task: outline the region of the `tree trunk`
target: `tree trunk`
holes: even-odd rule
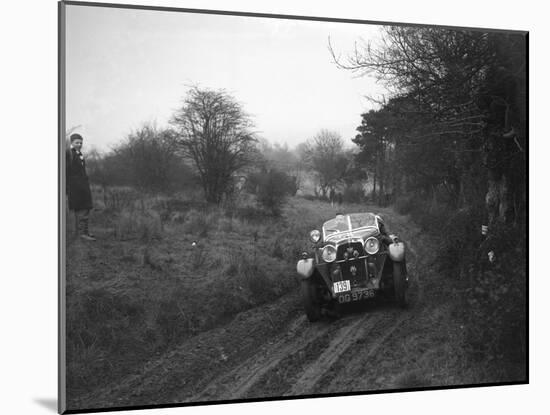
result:
[[[506,175],[506,171],[509,166],[506,161],[509,157],[509,153],[506,148],[506,138],[501,134],[491,134],[488,139],[486,159],[486,163],[488,170],[488,188],[485,200],[487,213],[487,217],[489,226],[497,222],[508,223],[513,220],[513,212],[512,193],[510,187],[509,181]]]
[[[505,175],[500,175],[500,177],[495,177],[495,175],[490,172],[488,182],[488,189],[485,201],[487,210],[488,224],[491,225],[497,222],[501,222],[503,223],[510,222],[512,218],[512,206],[510,203],[510,193],[507,179]]]
[[[379,188],[378,201],[378,205],[383,205],[384,194],[385,188],[385,176],[382,171],[382,168],[380,168],[381,172],[380,170]]]
[[[376,199],[377,180],[377,170],[375,167],[375,171],[373,177],[373,185],[372,196],[372,200],[375,201]]]

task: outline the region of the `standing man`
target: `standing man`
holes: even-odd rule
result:
[[[91,192],[88,177],[86,172],[85,161],[81,151],[83,143],[83,137],[79,134],[72,134],[70,137],[70,148],[66,152],[66,191],[68,198],[68,203],[69,209],[74,211],[77,232],[81,238],[90,241],[95,241],[95,238],[89,232],[89,213],[93,206]]]

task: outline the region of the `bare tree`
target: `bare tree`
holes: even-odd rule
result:
[[[346,154],[344,150],[344,142],[341,136],[336,132],[323,129],[316,134],[312,139],[308,140],[302,148],[302,157],[311,169],[315,171],[318,177],[320,190],[323,197],[327,196],[327,191],[335,186],[342,178],[343,172],[346,165]]]
[[[211,203],[219,204],[222,200],[224,195],[230,193],[233,185],[232,176],[237,172],[251,163],[255,152],[256,141],[252,129],[253,125],[249,116],[244,111],[241,105],[229,94],[224,90],[203,89],[198,87],[193,87],[188,93],[184,100],[183,105],[176,112],[171,121],[176,130],[178,145],[184,155],[192,160],[200,177],[206,200]]]

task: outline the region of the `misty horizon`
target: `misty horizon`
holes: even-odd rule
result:
[[[67,11],[66,83],[66,128],[84,135],[86,147],[106,151],[145,124],[154,123],[160,128],[169,127],[168,122],[192,85],[213,89],[224,89],[233,95],[251,117],[259,137],[273,144],[287,145],[291,148],[315,135],[319,130],[326,129],[338,132],[349,146],[361,121],[361,114],[376,107],[365,96],[378,97],[386,91],[373,77],[356,75],[336,67],[328,49],[328,37],[338,53],[344,56],[353,50],[354,42],[363,40],[376,42],[380,37],[378,25],[299,21],[235,16],[207,15],[191,13],[70,6]]]

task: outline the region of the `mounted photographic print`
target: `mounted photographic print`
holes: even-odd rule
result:
[[[368,16],[349,16],[356,20],[75,2],[59,2],[59,157],[60,281],[59,411],[70,412],[127,409],[528,383],[527,266],[528,119],[527,104],[528,32],[371,22]]]

